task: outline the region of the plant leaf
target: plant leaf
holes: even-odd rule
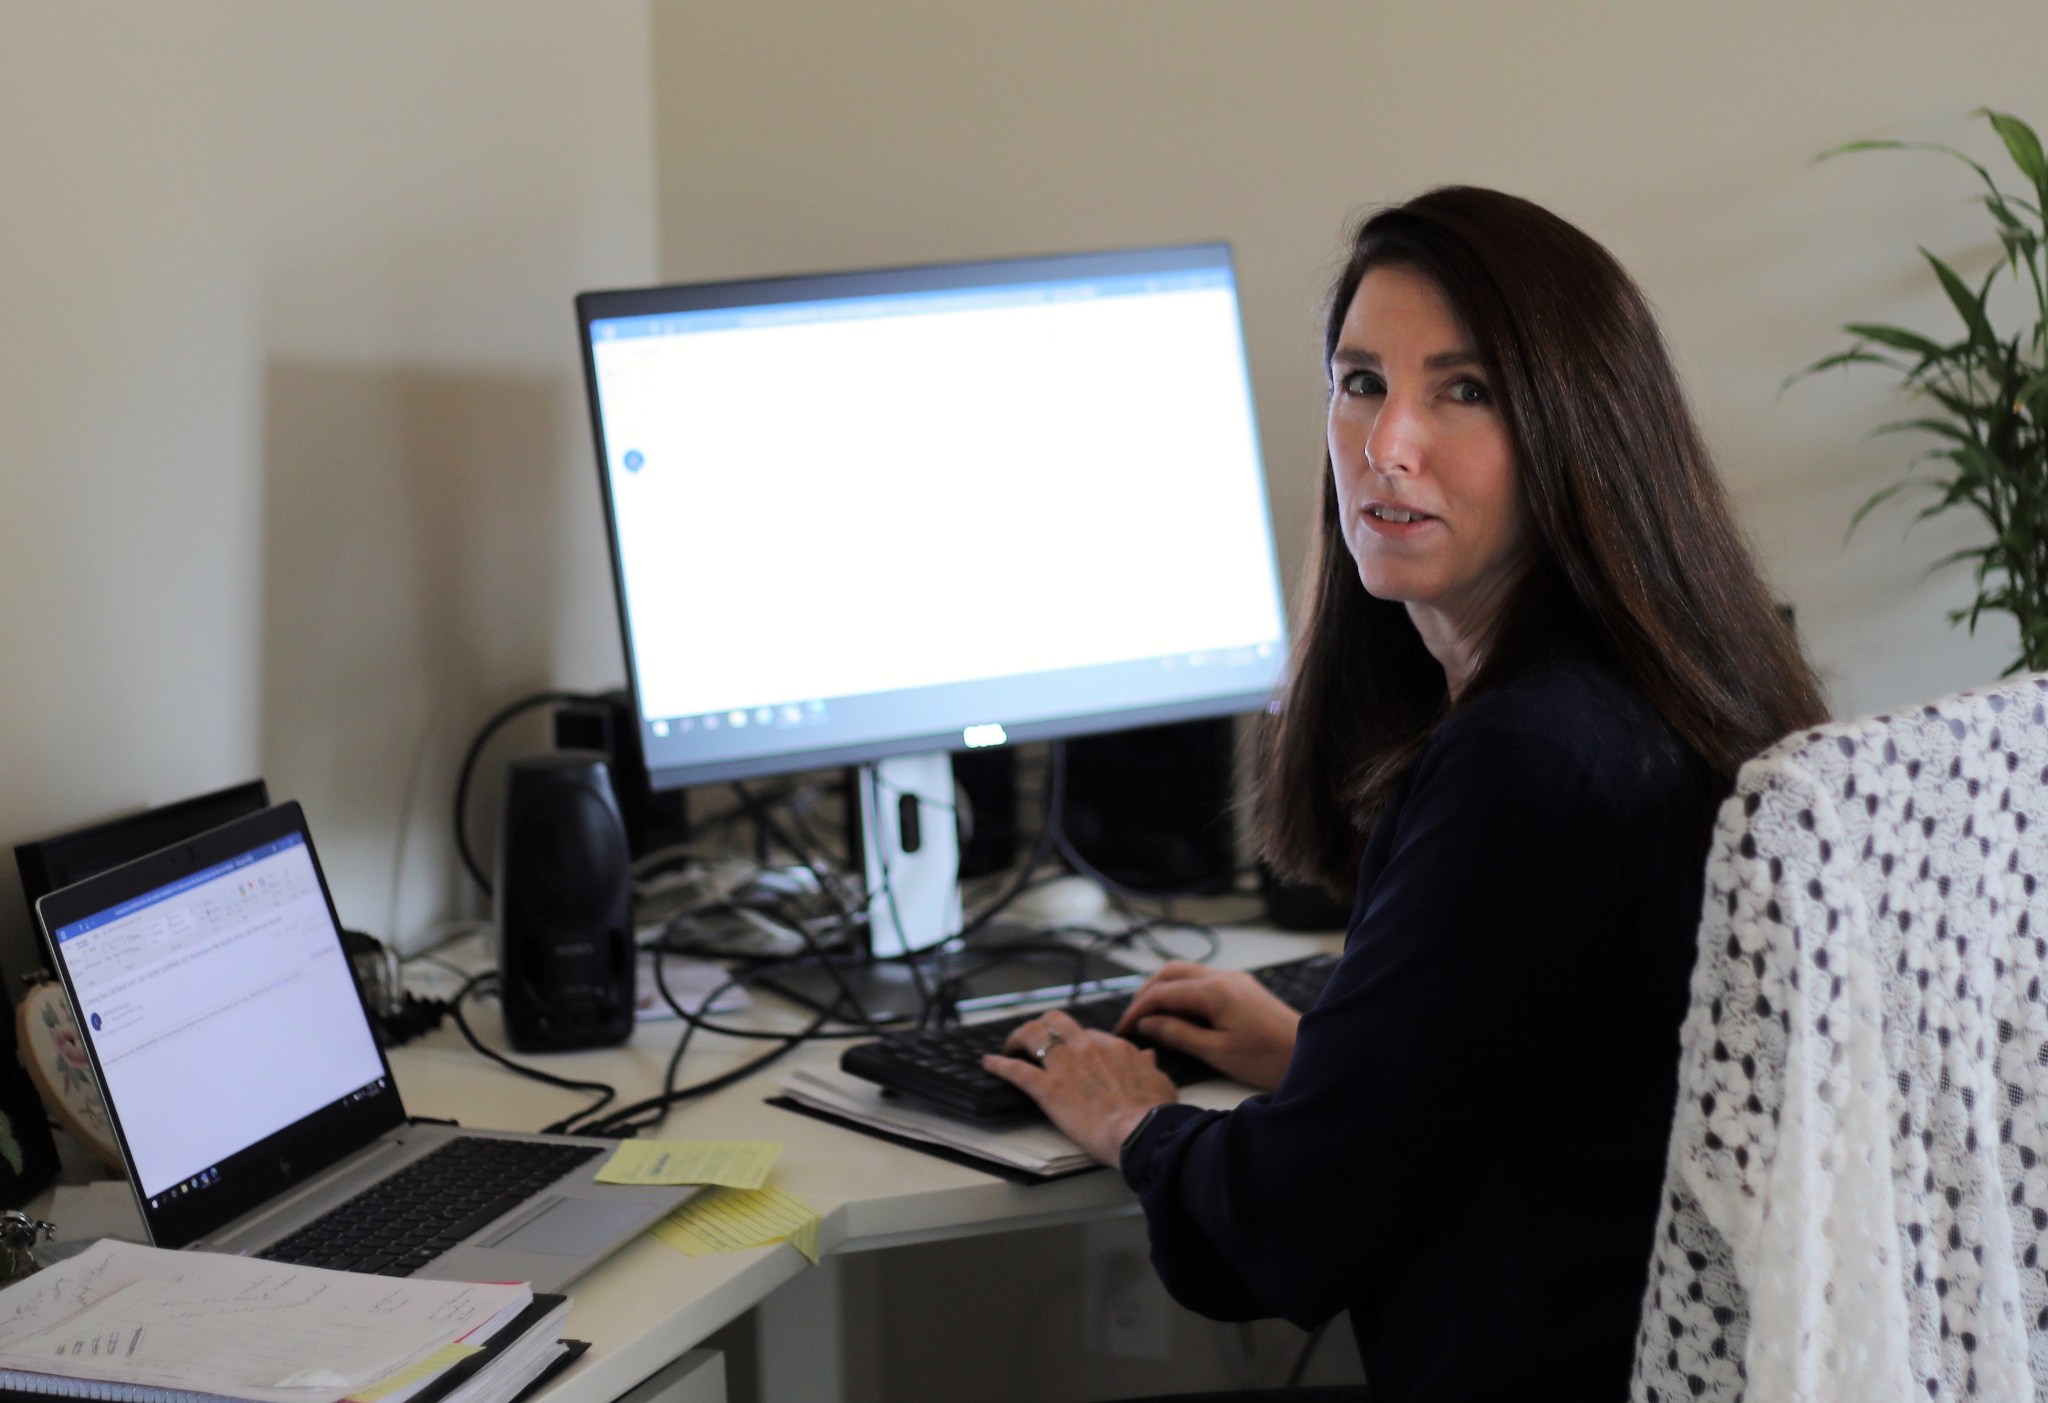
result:
[[[1956,482],[1950,484],[1939,500],[1921,509],[1912,520],[1916,522],[1930,518],[1950,509],[1962,501],[1967,501],[1981,510],[1981,502],[1977,492],[1977,485],[1973,483]]]
[[[1928,574],[1966,560],[1983,556],[1989,551],[1990,547],[1977,547],[1952,552],[1938,560],[1928,567]]]
[[[1950,452],[1949,456],[1957,465],[1963,476],[1976,481],[1992,481],[2001,479],[2005,476],[2000,463],[1981,446],[1975,443],[1965,443]]]
[[[2004,230],[2016,235],[2031,234],[2027,225],[2012,214],[2003,195],[1986,195],[1978,198]]]
[[[1918,384],[1914,388],[1932,398],[1960,421],[1981,433],[1981,421],[1989,416],[1987,408],[1933,384],[1923,382]]]
[[[1862,151],[1924,149],[1924,144],[1918,145],[1897,140],[1858,140],[1842,144],[1821,153],[1814,158],[1816,163],[1833,159],[1842,155]]]
[[[2006,264],[2017,277],[2023,261],[2030,264],[2039,240],[2030,234],[2018,235],[2001,230],[2000,241],[2006,253]]]
[[[1988,517],[1991,513],[1982,477],[1961,476],[1943,485],[1939,500],[1922,509],[1915,520],[1925,519],[1950,509],[1962,502],[1968,502]]]
[[[1964,430],[1947,420],[1921,418],[1893,421],[1872,429],[1866,437],[1871,438],[1901,432],[1918,430],[1944,437],[1959,443],[1967,443],[1972,441]]]
[[[2015,165],[2035,187],[2044,201],[2048,201],[2048,157],[2044,157],[2043,147],[2035,132],[2021,119],[1986,108],[1978,109],[1977,114],[1986,117],[1996,129]]]
[[[1905,491],[1929,489],[1935,485],[1920,478],[1907,477],[1871,495],[1855,512],[1844,535],[1845,545],[1863,520],[1873,509]]]
[[[1973,295],[1968,285],[1942,260],[1923,246],[1919,250],[1936,273],[1951,301],[1969,329],[1971,342],[1990,348],[1997,347],[1997,340],[1986,315],[1981,296]]]
[[[1859,338],[1901,350],[1909,351],[1926,359],[1935,359],[1946,355],[1945,348],[1924,336],[1906,329],[1885,324],[1869,323],[1850,323],[1843,327],[1844,331]]]
[[[2015,413],[2025,412],[2030,406],[2037,422],[2048,419],[2048,370],[2044,370],[2032,377],[2013,397],[2013,409]]]
[[[1786,377],[1778,389],[1781,395],[1798,381],[1826,370],[1845,365],[1863,363],[1880,365],[1904,375],[1908,373],[1907,368],[1892,359],[1859,349],[1852,349],[1825,357]]]
[[[1943,143],[1911,142],[1889,140],[1852,141],[1827,151],[1815,158],[1817,162],[1853,152],[1879,150],[1913,150],[1934,152],[1947,155],[1970,167],[1994,193],[1999,193],[1996,183],[1986,168],[1961,150]]]

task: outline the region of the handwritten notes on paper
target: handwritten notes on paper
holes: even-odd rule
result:
[[[260,1403],[312,1403],[376,1383],[435,1349],[470,1335],[485,1336],[531,1300],[529,1288],[356,1275],[215,1254],[168,1251],[107,1240],[0,1292],[0,1381],[12,1372],[227,1395]]]
[[[816,1213],[795,1196],[770,1188],[751,1189],[714,1188],[690,1200],[654,1226],[655,1234],[684,1254],[692,1257],[756,1247],[786,1240],[814,1264],[819,1260],[818,1241],[819,1219]]]
[[[777,1142],[749,1141],[704,1141],[626,1140],[595,1177],[602,1183],[642,1185],[715,1185],[741,1189],[762,1189],[783,1146]]]
[[[197,1296],[182,1282],[143,1279],[109,1294],[61,1322],[12,1343],[5,1354],[15,1367],[50,1369],[55,1362],[86,1366],[89,1378],[130,1383],[208,1374],[219,1392],[255,1388],[349,1390],[380,1380],[446,1341],[447,1329],[435,1320],[381,1315],[361,1310],[329,1309],[307,1301],[286,1302]]]

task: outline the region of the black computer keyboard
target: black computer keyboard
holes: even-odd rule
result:
[[[461,1135],[386,1177],[258,1255],[266,1259],[295,1264],[398,1276],[411,1274],[605,1148]]]
[[[901,1033],[848,1048],[841,1057],[842,1070],[894,1091],[917,1097],[955,1115],[978,1120],[1001,1120],[1038,1114],[1035,1103],[1015,1087],[981,1068],[982,1055],[1000,1051],[1010,1031],[1041,1015],[1034,1013],[940,1030]],[[1306,1011],[1319,995],[1338,959],[1333,955],[1320,955],[1251,971],[1259,982],[1297,1010]],[[1101,996],[1068,1005],[1064,1009],[1086,1028],[1110,1031],[1131,1001],[1131,993]],[[1162,1047],[1156,1049],[1158,1065],[1178,1086],[1219,1076],[1215,1070],[1192,1056]]]

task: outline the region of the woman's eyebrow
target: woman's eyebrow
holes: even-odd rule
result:
[[[1451,368],[1478,367],[1483,363],[1475,350],[1457,349],[1434,353],[1424,358],[1424,368],[1432,371]],[[1354,347],[1339,347],[1331,356],[1331,365],[1349,368],[1378,368],[1382,358],[1373,351]]]

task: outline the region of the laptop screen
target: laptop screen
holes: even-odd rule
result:
[[[225,1160],[326,1108],[382,1092],[388,1075],[362,1007],[307,840],[296,830],[220,858],[186,875],[52,927],[49,933],[64,966],[84,1036],[89,1040],[144,1199],[152,1203],[210,1186]]]

